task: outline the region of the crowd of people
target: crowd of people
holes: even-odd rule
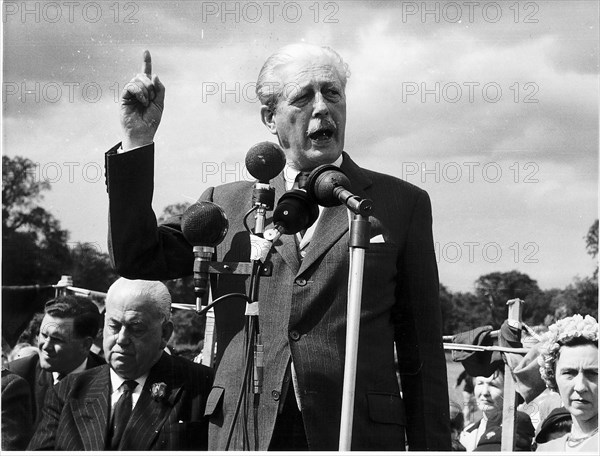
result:
[[[520,404],[514,414],[514,451],[564,452],[569,454],[575,452],[598,452],[598,323],[592,316],[575,315],[561,319],[547,329],[518,364],[496,360],[487,367],[494,371],[491,375],[478,375],[473,378],[472,396],[482,417],[469,423],[464,420],[464,410],[453,403],[453,450],[458,451],[497,451],[501,450],[503,411],[505,365],[516,367],[509,370],[515,379]],[[527,379],[520,376],[523,370],[528,370]],[[468,376],[466,371],[458,377],[462,380]],[[469,397],[464,404],[472,402]]]
[[[438,274],[433,242],[431,204],[427,192],[398,178],[361,168],[344,149],[346,126],[346,86],[350,73],[341,56],[331,48],[302,44],[286,46],[268,58],[260,72],[256,86],[262,123],[277,139],[286,162],[282,172],[271,182],[277,194],[306,191],[298,178],[322,165],[332,165],[345,174],[356,197],[373,201],[368,239],[362,239],[350,230],[364,222],[343,201],[320,201],[315,224],[295,234],[277,237],[265,259],[267,272],[257,277],[223,274],[211,282],[212,298],[231,296],[226,306],[215,306],[217,353],[214,369],[169,354],[165,349],[173,331],[170,294],[162,281],[191,275],[194,270],[194,251],[183,232],[181,215],[158,225],[152,207],[154,176],[154,138],[165,107],[165,87],[152,69],[151,55],[146,50],[141,72],[122,90],[120,111],[123,140],[106,153],[106,178],[109,203],[109,246],[115,271],[122,276],[109,288],[104,310],[102,359],[91,350],[102,319],[96,307],[84,299],[61,295],[47,305],[39,330],[36,353],[10,361],[2,377],[2,449],[93,451],[108,450],[337,450],[340,443],[346,343],[346,318],[349,296],[350,244],[369,241],[364,260],[360,325],[352,413],[351,449],[367,451],[449,451],[454,448],[475,451],[496,449],[501,435],[503,369],[497,364],[488,375],[474,375],[473,391],[482,419],[465,425],[463,411],[441,406],[449,403],[446,363],[442,340]],[[597,450],[597,323],[592,317],[573,316],[552,325],[537,349],[542,360],[540,377],[558,395],[573,424],[566,435],[554,440],[558,428],[545,429],[546,442],[538,448],[577,451]],[[263,223],[248,224],[248,216],[254,209],[252,182],[234,182],[205,190],[199,201],[218,204],[227,215],[229,226],[211,257],[216,261],[249,262],[253,237],[262,235]],[[260,313],[260,335],[256,357],[263,363],[260,387],[248,394],[248,315],[257,311],[246,303],[251,284]],[[532,450],[535,426],[525,410],[516,413],[517,449]],[[553,415],[540,416],[544,424]]]
[[[37,348],[34,354],[25,354],[6,363],[2,370],[2,450],[125,450],[129,449],[170,450],[179,449],[206,450],[208,446],[208,421],[204,413],[214,377],[212,369],[169,354],[166,348],[173,329],[170,317],[171,298],[167,288],[159,281],[131,280],[120,278],[110,289],[106,300],[102,358],[89,351],[101,321],[97,306],[89,299],[66,295],[59,296],[47,304],[37,338]],[[541,341],[529,350],[536,356],[538,381],[543,381],[547,388],[535,397],[527,396],[515,414],[514,451],[566,452],[598,452],[598,346],[598,325],[594,317],[575,315],[558,321],[541,334]],[[472,377],[472,397],[462,404],[450,403],[450,421],[453,451],[501,451],[505,364],[496,360],[489,367],[492,375]],[[474,401],[479,412],[465,420],[463,405]],[[541,396],[546,397],[546,409],[526,406]],[[465,370],[458,381],[465,380],[470,391],[468,375]],[[121,402],[127,402],[125,415],[119,411]],[[135,382],[128,392],[127,382]]]

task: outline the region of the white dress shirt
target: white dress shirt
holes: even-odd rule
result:
[[[110,399],[111,403],[111,417],[114,410],[115,405],[118,400],[123,392],[121,388],[126,380],[122,378],[112,369],[110,369],[111,392],[112,391]],[[138,383],[132,393],[132,409],[134,408],[139,398],[142,391],[144,385],[149,374],[147,373],[135,379],[135,381]]]
[[[66,375],[77,373],[85,371],[87,363],[87,356],[82,363],[80,365]],[[52,372],[53,380],[53,384],[56,385],[59,381],[59,379],[60,373],[56,372]]]

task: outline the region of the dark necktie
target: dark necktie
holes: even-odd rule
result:
[[[296,184],[298,189],[306,190],[305,188],[307,183],[310,172],[301,172],[297,174],[295,181]],[[301,238],[303,238],[306,232],[306,229],[304,229],[299,232]]]
[[[122,393],[115,405],[112,420],[111,429],[110,450],[117,450],[122,437],[130,417],[132,409],[132,394],[137,385],[136,380],[126,380],[122,386]]]

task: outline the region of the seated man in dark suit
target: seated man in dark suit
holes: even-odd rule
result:
[[[112,285],[107,294],[103,347],[108,364],[69,377],[49,390],[45,403],[42,420],[28,448],[38,450],[98,451],[103,450],[206,450],[208,427],[203,415],[207,397],[214,377],[210,368],[165,353],[164,349],[173,331],[173,324],[170,319],[171,296],[165,285],[156,281],[130,280],[121,278]]]
[[[24,379],[13,373],[3,367],[1,375],[1,442],[0,449],[6,451],[19,451],[25,449],[31,435],[31,417],[30,394],[29,386]]]
[[[32,416],[35,430],[41,418],[41,411],[48,388],[60,381],[68,374],[84,371],[105,363],[104,359],[90,352],[93,341],[99,329],[100,315],[97,306],[87,298],[68,295],[60,296],[46,304],[44,317],[41,323],[38,338],[38,347],[39,353],[23,358],[16,359],[8,365],[9,370],[24,378],[28,383],[31,390]]]

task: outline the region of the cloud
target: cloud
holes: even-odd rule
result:
[[[353,71],[347,88],[348,114],[346,149],[363,166],[401,177],[429,191],[432,199],[441,281],[455,291],[470,290],[475,278],[490,271],[519,269],[537,279],[542,287],[564,286],[576,275],[589,275],[595,266],[585,250],[582,238],[597,215],[598,119],[597,3],[587,2],[500,2],[502,16],[495,22],[491,5],[483,16],[483,2],[470,18],[467,3],[454,2],[462,8],[459,22],[445,2],[427,2],[432,13],[424,13],[424,2],[295,2],[302,13],[298,20],[278,2],[270,18],[267,5],[259,2],[262,17],[253,23],[252,11],[241,2],[100,2],[102,15],[96,23],[85,19],[77,9],[72,23],[64,19],[55,23],[10,15],[4,25],[4,154],[26,156],[39,163],[39,175],[56,179],[44,202],[72,234],[72,239],[106,245],[108,203],[103,179],[95,174],[103,166],[104,152],[120,139],[117,96],[126,82],[140,70],[142,50],[151,49],[154,69],[167,87],[166,109],[156,139],[155,210],[159,213],[167,204],[195,200],[207,186],[249,177],[242,168],[246,151],[257,142],[276,139],[262,126],[252,88],[264,59],[282,45],[301,40],[332,45],[345,58]],[[453,263],[450,249],[460,246],[461,259]],[[496,244],[500,246],[501,258],[491,261]],[[478,250],[470,262],[468,246]],[[26,2],[8,2],[21,8]]]

